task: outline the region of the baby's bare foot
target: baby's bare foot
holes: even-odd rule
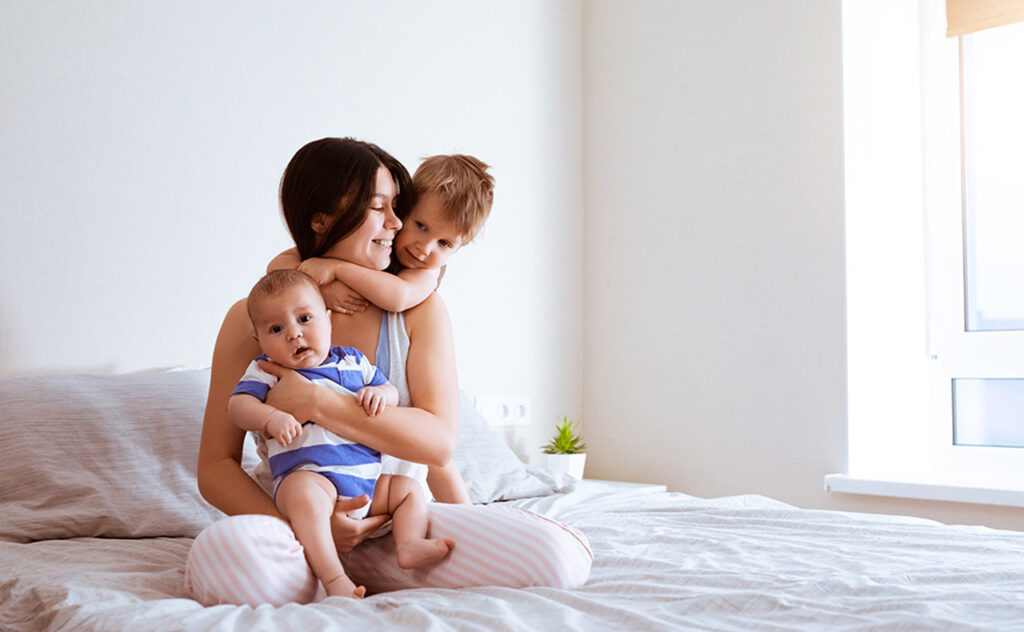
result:
[[[414,541],[401,547],[398,552],[398,565],[403,568],[415,568],[444,559],[454,547],[454,541],[450,539],[423,539]]]
[[[344,573],[331,580],[324,582],[324,588],[328,596],[338,596],[361,599],[365,596],[365,587],[361,586],[356,586]]]

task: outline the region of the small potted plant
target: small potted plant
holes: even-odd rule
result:
[[[577,479],[582,479],[586,460],[586,445],[577,431],[578,424],[563,415],[556,427],[556,431],[552,438],[542,449],[545,456],[545,465],[548,469],[566,472]]]

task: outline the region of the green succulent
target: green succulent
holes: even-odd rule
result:
[[[545,454],[578,454],[586,452],[586,445],[576,431],[578,424],[567,417],[563,416],[559,424],[556,425],[556,432],[549,443],[545,445],[542,449]]]

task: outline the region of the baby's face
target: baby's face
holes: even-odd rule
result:
[[[463,239],[447,216],[436,194],[429,193],[420,197],[413,209],[404,221],[403,226],[394,239],[394,253],[400,264],[405,268],[424,269],[436,269],[444,265],[450,256],[463,245]]]
[[[279,293],[261,298],[254,307],[253,320],[256,336],[262,351],[273,361],[283,366],[293,368],[310,368],[318,366],[329,354],[331,343],[331,319],[320,292],[307,283],[287,288]]]

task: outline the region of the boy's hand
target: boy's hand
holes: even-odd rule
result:
[[[392,400],[391,393],[388,387],[389,385],[371,386],[367,386],[361,389],[357,394],[357,400],[362,406],[367,415],[371,416],[376,416],[385,409],[388,404],[394,405],[395,404],[388,400]]]
[[[338,313],[350,315],[356,312],[361,312],[365,311],[369,303],[369,301],[344,284],[339,281],[335,280],[321,286],[321,292],[325,301],[326,306],[334,313]]]
[[[335,268],[338,262],[335,260],[323,258],[310,258],[299,263],[297,270],[305,273],[314,279],[318,285],[325,285],[336,279]]]
[[[265,434],[276,439],[282,447],[286,447],[302,432],[302,427],[293,416],[282,411],[276,411],[269,419],[265,428]]]

